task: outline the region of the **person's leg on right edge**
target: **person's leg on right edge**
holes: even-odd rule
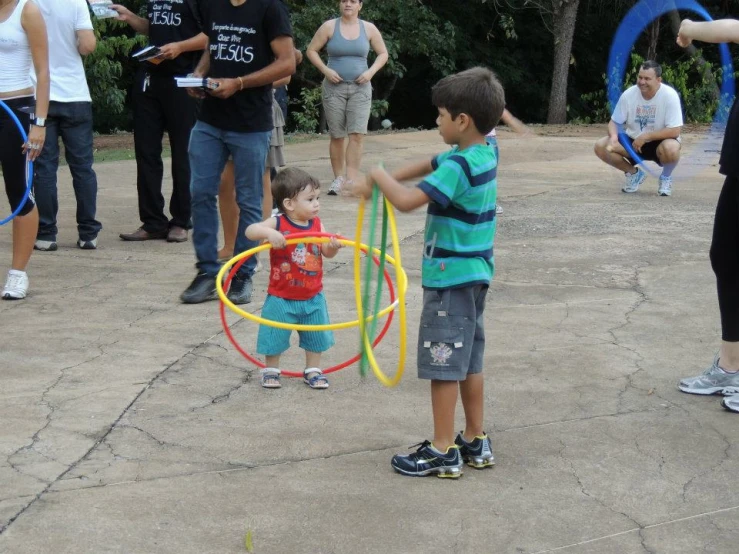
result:
[[[720,350],[713,363],[703,374],[681,380],[677,387],[684,392],[703,395],[723,394],[736,396],[739,392],[739,242],[739,177],[727,176],[717,204],[710,255],[711,264],[716,277],[722,332],[722,342]]]
[[[193,228],[192,239],[197,261],[198,274],[188,288],[180,296],[182,303],[200,303],[217,297],[215,286],[216,277],[220,269],[218,258],[218,221],[217,198],[220,180],[228,155],[227,147],[223,140],[224,131],[198,120],[192,131],[190,141],[191,192]]]
[[[65,148],[65,155],[72,177],[77,206],[76,211],[76,217],[78,232],[78,247],[84,249],[95,249],[97,245],[97,237],[103,226],[96,219],[96,206],[98,185],[96,176],[93,166],[93,130],[92,107],[91,102],[73,102],[60,105],[63,116],[60,120],[60,131]]]
[[[162,143],[165,127],[163,108],[152,87],[150,78],[144,69],[140,69],[134,79],[133,90],[133,120],[135,153],[137,165],[137,184],[139,215],[142,225],[136,232],[119,235],[124,240],[135,241],[155,239],[167,239],[169,220],[164,214],[164,199],[162,193],[163,165],[162,158]]]
[[[234,255],[256,247],[259,243],[248,239],[245,234],[246,228],[250,225],[261,221],[263,188],[262,179],[272,132],[271,131],[244,133],[226,132],[226,143],[233,156],[234,164],[236,197],[239,210],[239,223],[236,236]],[[228,293],[229,299],[236,304],[244,304],[251,301],[252,285],[251,278],[256,268],[256,259],[253,255],[244,264],[232,281]]]
[[[188,147],[191,130],[195,123],[196,101],[186,93],[186,89],[177,87],[174,79],[168,78],[162,83],[158,83],[157,93],[162,101],[167,130],[170,142],[172,156],[171,161],[171,169],[173,182],[172,193],[169,206],[171,217],[169,223],[168,242],[185,242],[191,225],[191,205],[190,188],[191,174],[189,162]]]
[[[49,105],[49,115],[46,122],[46,137],[43,149],[34,164],[34,194],[39,216],[39,224],[34,249],[44,251],[57,251],[57,226],[58,200],[57,177],[59,158],[59,146],[58,142],[60,122],[57,102],[52,101]]]

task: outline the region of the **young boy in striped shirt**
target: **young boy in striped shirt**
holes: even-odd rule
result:
[[[485,134],[498,123],[505,105],[504,90],[493,72],[485,68],[477,67],[443,78],[432,88],[432,101],[438,110],[437,124],[443,140],[454,148],[431,159],[415,163],[390,174],[381,168],[371,170],[365,181],[356,180],[350,190],[369,198],[374,182],[398,210],[407,212],[428,204],[422,265],[423,306],[418,339],[418,378],[430,380],[434,426],[434,441],[424,441],[415,453],[393,456],[391,466],[401,474],[416,476],[460,477],[463,463],[479,469],[494,465],[491,442],[483,429],[483,357],[485,341],[483,313],[487,291],[494,272],[493,247],[496,223],[497,158],[485,140]],[[455,436],[454,419],[458,390],[461,394],[466,421],[465,430]],[[426,176],[416,187],[405,187],[399,182]]]

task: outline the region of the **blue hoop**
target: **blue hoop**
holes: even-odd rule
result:
[[[638,37],[651,22],[658,17],[677,8],[695,12],[707,21],[713,21],[709,13],[696,0],[642,0],[627,13],[617,31],[610,50],[607,75],[608,83],[608,100],[614,110],[622,92],[622,83],[632,48]],[[719,48],[722,66],[722,83],[719,104],[712,126],[712,132],[726,123],[735,92],[734,70],[728,46],[720,43]],[[636,153],[623,129],[623,125],[619,125],[619,141],[632,159],[638,164],[644,165],[644,159]]]
[[[4,225],[16,217],[24,206],[30,194],[33,181],[33,162],[27,160],[26,178],[27,184],[25,193],[18,206],[9,216],[2,220],[0,220],[0,226]],[[24,144],[27,142],[28,138],[23,126],[17,117],[9,107],[0,99],[0,108],[4,109],[15,123],[21,135]]]

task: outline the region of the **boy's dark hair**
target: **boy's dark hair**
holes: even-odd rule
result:
[[[283,204],[286,199],[294,199],[304,189],[309,186],[313,189],[320,189],[320,181],[305,171],[301,169],[293,167],[289,167],[279,172],[278,172],[271,186],[272,193],[276,204],[279,210],[283,212],[285,209]]]
[[[657,78],[660,78],[662,75],[662,69],[661,65],[657,62],[653,60],[646,60],[641,64],[640,69],[645,70],[653,69]]]
[[[477,130],[484,135],[490,132],[499,122],[505,107],[505,100],[504,89],[494,72],[485,67],[475,67],[443,78],[432,87],[432,102],[435,107],[446,109],[455,120],[462,112],[466,114],[472,119]]]

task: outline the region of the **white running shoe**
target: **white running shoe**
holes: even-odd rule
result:
[[[626,174],[626,183],[622,188],[622,192],[627,193],[634,193],[638,191],[639,187],[644,181],[646,178],[646,173],[639,168],[637,168],[637,172],[633,174]]]
[[[345,182],[345,178],[342,176],[337,176],[333,181],[330,186],[327,195],[339,195]]]
[[[34,244],[34,250],[43,251],[56,251],[58,248],[57,242],[53,241],[39,240],[37,239]]]
[[[503,213],[503,209],[501,205],[500,204],[496,204],[496,208],[495,211],[496,215],[501,214]]]
[[[18,300],[26,297],[29,284],[27,272],[10,269],[8,273],[2,295],[2,298],[6,300]]]
[[[660,176],[659,181],[659,185],[658,192],[659,196],[671,196],[672,190],[672,176]]]

